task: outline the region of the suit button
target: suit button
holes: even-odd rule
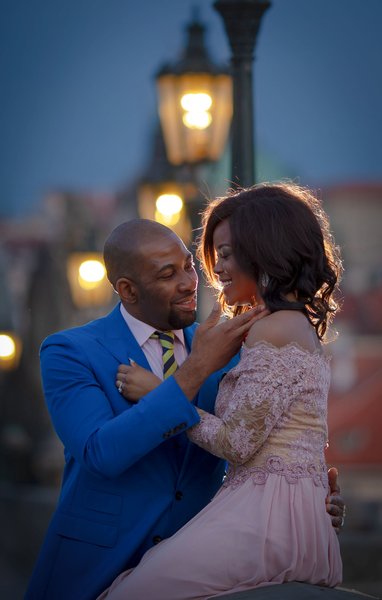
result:
[[[175,496],[176,500],[181,500],[183,496],[183,493],[182,492],[178,490],[177,492],[176,490]]]
[[[163,538],[161,536],[157,535],[155,536],[154,536],[152,540],[155,545],[161,542]]]

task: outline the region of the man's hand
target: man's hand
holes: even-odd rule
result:
[[[191,400],[195,396],[203,382],[210,374],[226,365],[233,356],[238,352],[247,333],[255,321],[269,314],[268,310],[261,306],[251,309],[231,319],[218,323],[221,313],[220,305],[217,303],[204,323],[199,326],[194,336],[190,355],[180,368],[175,374],[175,378],[185,394]]]
[[[210,314],[204,323],[199,326],[193,339],[191,355],[192,357],[196,356],[206,372],[206,376],[221,368],[238,352],[245,337],[254,322],[270,313],[264,306],[258,306],[247,311],[238,316],[226,320],[218,324],[221,314],[221,306],[216,302]]]
[[[331,517],[332,524],[338,534],[344,525],[345,511],[346,510],[345,503],[340,493],[340,488],[337,481],[338,475],[338,471],[334,466],[328,470],[328,478],[330,491],[326,499],[326,509]]]
[[[130,360],[130,365],[121,364],[118,369],[116,379],[116,385],[121,394],[127,399],[133,402],[136,402],[145,395],[157,387],[161,383],[161,379],[157,377],[154,373],[140,366],[131,359]]]

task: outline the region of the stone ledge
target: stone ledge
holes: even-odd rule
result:
[[[296,582],[286,583],[287,584],[265,586],[257,589],[234,593],[216,597],[225,600],[292,600],[361,600],[373,599],[377,598],[354,590],[349,590],[341,587],[331,588]]]

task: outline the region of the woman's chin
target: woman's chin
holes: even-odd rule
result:
[[[230,307],[236,307],[247,306],[252,304],[251,299],[246,300],[242,299],[235,298],[234,296],[228,294],[224,294],[224,299],[226,304]]]
[[[226,304],[230,307],[236,306],[237,302],[236,300],[232,295],[224,293],[224,300]]]

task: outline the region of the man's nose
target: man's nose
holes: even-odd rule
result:
[[[182,289],[187,290],[194,291],[197,285],[198,281],[198,276],[195,269],[190,270],[192,271],[183,271],[181,279],[180,284],[179,284]]]

